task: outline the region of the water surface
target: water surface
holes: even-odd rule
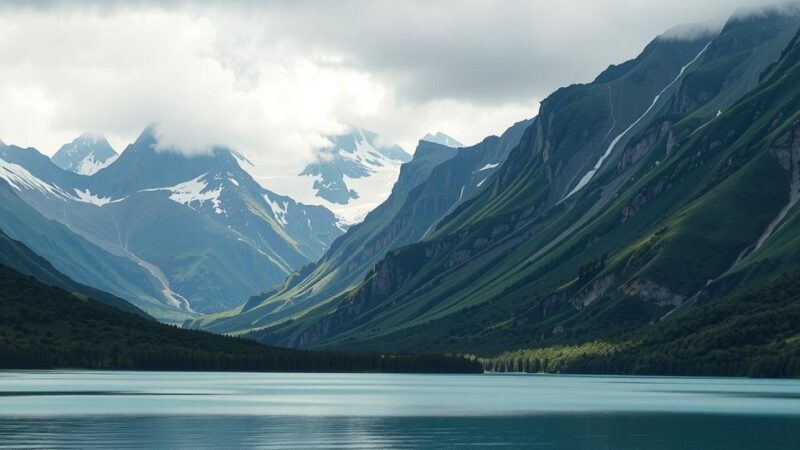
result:
[[[268,447],[414,448],[505,446],[532,448],[796,448],[800,439],[800,381],[708,378],[504,375],[284,374],[125,372],[56,371],[0,372],[0,447],[202,448]]]

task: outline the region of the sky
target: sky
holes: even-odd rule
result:
[[[491,134],[499,134],[515,122],[535,116],[540,101],[558,87],[591,80],[608,65],[635,57],[650,40],[677,24],[701,22],[707,27],[719,26],[736,8],[769,5],[772,1],[746,0],[652,0],[356,1],[189,1],[165,3],[153,1],[0,1],[0,138],[6,143],[33,147],[48,155],[84,131],[104,134],[119,152],[150,123],[159,123],[163,144],[189,153],[206,151],[211,145],[227,145],[270,167],[295,166],[309,161],[326,136],[356,125],[378,132],[383,143],[398,143],[411,153],[424,133],[442,131],[469,145]]]

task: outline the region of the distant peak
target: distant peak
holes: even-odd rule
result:
[[[69,143],[64,145],[55,153],[51,159],[55,164],[63,169],[84,175],[91,175],[110,164],[117,156],[117,152],[113,149],[105,138],[101,134],[85,132],[73,140]]]
[[[433,135],[429,133],[425,135],[422,139],[424,141],[436,143],[442,145],[453,148],[460,148],[465,146],[462,143],[446,134],[441,132],[437,132],[437,133]]]
[[[103,141],[106,141],[105,137],[101,134],[92,132],[85,132],[81,134],[72,142],[83,141],[88,142],[95,143]]]
[[[150,123],[144,128],[136,140],[137,142],[142,141],[148,141],[157,142],[159,133],[159,125],[156,123]]]

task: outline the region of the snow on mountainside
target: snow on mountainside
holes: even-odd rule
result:
[[[177,203],[182,204],[191,208],[193,203],[199,203],[201,206],[205,201],[210,201],[216,214],[223,214],[224,212],[221,207],[220,195],[222,191],[221,185],[218,189],[208,189],[208,182],[204,179],[210,174],[206,173],[188,181],[183,182],[171,187],[148,189],[143,190],[143,192],[161,191],[170,191],[169,199]],[[231,182],[238,184],[233,178],[230,178]]]
[[[411,159],[410,155],[397,145],[380,145],[377,133],[353,126],[348,133],[327,137],[332,145],[317,150],[317,160],[305,167],[297,175],[272,175],[260,177],[260,181],[269,189],[289,196],[304,204],[324,206],[333,211],[343,225],[350,225],[361,222],[368,213],[383,202],[389,195],[400,171],[400,166]],[[247,170],[254,169],[247,160],[239,158],[240,165]]]
[[[0,177],[9,183],[11,187],[19,191],[24,189],[35,190],[43,194],[54,197],[59,197],[64,198],[69,196],[64,191],[57,187],[44,182],[19,165],[8,162],[0,158]]]
[[[118,156],[104,137],[88,133],[84,133],[73,141],[63,146],[53,155],[52,160],[55,164],[63,169],[68,170],[81,175],[91,175],[103,168],[111,164]]]
[[[427,134],[422,138],[422,140],[435,143],[449,147],[454,148],[461,148],[465,146],[462,143],[446,134],[438,131],[435,135]]]
[[[74,189],[75,195],[72,195],[54,184],[47,183],[34,175],[22,166],[6,161],[0,157],[0,178],[6,181],[14,190],[19,191],[27,190],[31,191],[35,191],[48,197],[55,198],[64,201],[74,201],[102,206],[119,201],[108,198],[103,198],[93,195],[90,190],[86,190]]]
[[[156,151],[157,134],[151,126],[111,164],[92,176],[82,176],[57,167],[54,162],[34,149],[0,145],[0,210],[9,209],[0,220],[9,233],[54,261],[68,275],[86,284],[104,288],[121,297],[131,301],[159,319],[178,322],[191,315],[216,312],[236,306],[251,295],[282,281],[287,274],[319,258],[343,231],[332,212],[320,206],[300,204],[291,198],[266,190],[241,168],[240,156],[225,148],[214,148],[209,154],[188,156],[171,151]],[[42,221],[64,225],[63,239],[42,240],[37,233]],[[75,242],[92,248],[86,253],[92,258],[71,266],[62,262],[75,258]],[[13,206],[4,196],[26,206]],[[105,267],[113,260],[117,267]]]

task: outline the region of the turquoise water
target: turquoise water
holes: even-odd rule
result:
[[[49,371],[24,372],[0,372],[0,447],[81,448],[291,448],[418,448],[512,446],[528,448],[796,448],[800,445],[800,381],[703,378],[501,375],[282,374]]]

